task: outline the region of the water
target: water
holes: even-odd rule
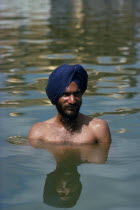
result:
[[[140,157],[139,152],[140,144],[139,140],[140,114],[140,23],[139,19],[140,15],[140,1],[136,0],[125,1],[121,0],[112,1],[94,0],[78,1],[70,0],[40,0],[36,1],[26,0],[0,0],[0,110],[0,143],[1,151],[0,155],[1,167],[1,173],[0,177],[1,187],[1,201],[0,208],[8,210],[25,209],[55,209],[52,204],[58,205],[55,199],[48,205],[46,201],[47,189],[51,190],[53,179],[58,181],[58,186],[65,180],[64,184],[72,178],[71,186],[73,190],[77,186],[78,192],[76,201],[76,194],[72,193],[74,197],[73,209],[119,210],[140,209],[140,204],[139,195],[140,179],[139,175],[140,171]],[[32,124],[48,119],[56,114],[55,107],[51,105],[45,94],[45,86],[49,75],[52,70],[63,63],[73,64],[79,63],[85,67],[89,75],[89,82],[87,91],[84,96],[81,112],[91,116],[106,119],[110,127],[112,136],[112,143],[108,152],[105,156],[102,150],[98,153],[94,147],[93,152],[93,163],[90,164],[85,161],[81,161],[76,155],[82,153],[78,148],[78,153],[72,150],[68,154],[68,158],[62,155],[63,163],[57,164],[53,155],[46,149],[36,149],[26,145],[25,141],[29,130]],[[94,160],[102,156],[106,164],[100,164]],[[64,170],[58,170],[65,165],[69,167]],[[46,182],[50,183],[51,187],[46,188]],[[46,181],[48,177],[52,177],[50,181]],[[68,201],[71,206],[73,201]],[[108,153],[107,161],[106,157]]]

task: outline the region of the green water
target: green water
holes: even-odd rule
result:
[[[68,183],[71,179],[71,190],[77,189],[77,194],[72,190],[73,198],[64,208],[70,207],[77,210],[103,210],[136,210],[140,208],[139,192],[140,182],[140,155],[139,151],[140,145],[140,51],[140,1],[136,0],[130,0],[126,1],[120,0],[113,1],[109,0],[105,1],[101,0],[44,0],[0,0],[0,141],[0,146],[1,150],[0,154],[1,170],[0,181],[1,185],[0,196],[0,209],[10,210],[23,209],[35,210],[42,209],[55,209],[58,204],[58,200],[56,203],[56,193],[50,192],[53,187],[56,179],[57,185],[59,191],[61,183]],[[93,149],[93,154],[92,161],[81,161],[74,150],[67,152],[68,156],[62,155],[62,161],[58,164],[55,160],[54,156],[46,149],[36,149],[31,147],[25,143],[28,131],[34,123],[48,119],[56,114],[55,106],[52,106],[45,93],[45,87],[47,83],[47,79],[52,70],[63,63],[74,64],[79,63],[84,66],[88,73],[89,77],[88,89],[84,95],[81,111],[85,114],[107,120],[111,130],[112,138],[112,143],[108,153],[104,156],[102,150],[99,152]],[[101,164],[95,161],[96,155],[104,159]],[[49,197],[51,202],[46,203]],[[78,155],[82,151],[78,149]]]

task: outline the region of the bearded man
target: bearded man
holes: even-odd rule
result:
[[[73,65],[64,64],[64,65],[58,67],[50,74],[46,90],[47,95],[54,106],[55,104],[58,114],[52,118],[45,121],[34,124],[30,130],[28,135],[28,139],[31,146],[38,147],[42,143],[67,144],[91,144],[95,143],[102,144],[106,144],[111,143],[111,136],[109,128],[107,122],[104,120],[90,117],[79,112],[82,102],[82,94],[86,91],[87,87],[88,75],[85,69],[79,64]]]

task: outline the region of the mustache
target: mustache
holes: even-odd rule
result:
[[[66,105],[65,108],[75,108],[80,106],[81,105],[77,103],[77,104]]]

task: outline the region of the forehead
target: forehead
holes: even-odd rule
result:
[[[77,85],[73,80],[67,88],[66,88],[65,92],[73,92],[80,91],[79,87]]]

